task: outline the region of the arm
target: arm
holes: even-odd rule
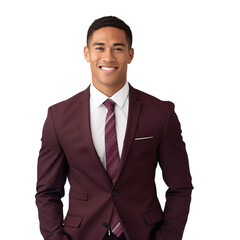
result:
[[[45,240],[58,240],[62,239],[64,235],[63,230],[62,221],[63,223],[63,205],[61,199],[64,195],[64,185],[65,185],[68,168],[68,165],[63,151],[61,147],[56,134],[53,120],[52,115],[51,108],[49,108],[48,115],[43,128],[42,141],[42,146],[39,154],[38,165],[38,175],[37,186],[36,203],[38,208],[40,224],[40,229],[43,236]]]
[[[166,122],[161,144],[159,150],[159,163],[162,170],[163,178],[168,187],[166,194],[166,203],[165,205],[163,222],[159,230],[156,234],[156,240],[181,240],[188,215],[191,198],[191,192],[193,188],[191,181],[191,177],[189,169],[188,158],[185,147],[185,144],[182,139],[181,132],[181,128],[177,116],[174,111],[174,106],[175,105],[171,104],[169,111],[168,117]]]

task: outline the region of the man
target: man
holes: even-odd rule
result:
[[[127,81],[127,65],[131,63],[134,53],[132,46],[132,34],[130,28],[121,20],[115,17],[104,17],[94,21],[88,30],[87,45],[84,49],[84,56],[90,64],[92,75],[92,84],[86,90],[63,102],[57,104],[49,108],[48,115],[43,129],[42,144],[38,164],[38,176],[36,200],[39,211],[40,227],[44,240],[98,240],[117,239],[140,240],[178,240],[182,239],[183,230],[188,216],[192,187],[185,145],[182,139],[180,125],[171,102],[164,102],[133,88]],[[164,180],[169,188],[166,193],[166,204],[163,212],[156,193],[155,179],[155,170],[158,162],[162,170]],[[67,177],[70,183],[69,202],[69,208],[64,221],[61,199],[64,195],[64,185]]]

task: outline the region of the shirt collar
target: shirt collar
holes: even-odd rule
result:
[[[104,94],[97,89],[95,87],[92,83],[91,85],[90,88],[90,95],[96,107],[100,107],[103,103],[103,102],[109,98],[113,100],[118,106],[122,108],[129,94],[129,85],[127,81],[126,81],[125,85],[117,92],[111,97],[109,97]]]

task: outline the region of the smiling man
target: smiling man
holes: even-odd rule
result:
[[[136,240],[181,240],[188,215],[191,198],[192,185],[187,155],[181,133],[180,124],[174,110],[173,103],[161,100],[133,88],[127,81],[127,68],[133,59],[134,53],[132,46],[132,34],[128,25],[118,18],[109,16],[95,20],[89,28],[87,36],[87,45],[84,49],[84,57],[90,64],[92,75],[92,84],[85,90],[67,100],[50,107],[43,130],[42,143],[38,161],[38,175],[36,201],[39,211],[40,227],[44,240],[115,240],[119,239]],[[157,197],[155,181],[155,171],[158,163],[162,170],[164,181],[168,187],[164,210]],[[64,187],[67,177],[70,184],[69,201],[69,209],[64,219],[61,199],[64,195]]]
[[[88,47],[87,45],[84,49],[84,53],[86,60],[90,63],[92,74],[92,82],[94,86],[101,92],[109,97],[111,96],[119,90],[125,85],[126,81],[127,69],[127,65],[130,64],[133,58],[134,51],[131,47],[131,41],[128,42],[124,30],[118,28],[112,27],[102,27],[92,33],[87,42]]]

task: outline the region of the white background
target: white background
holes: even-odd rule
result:
[[[175,104],[177,113],[182,124],[183,136],[187,146],[194,187],[193,198],[189,218],[183,240],[223,239],[231,240],[240,239],[239,226],[240,205],[239,148],[240,128],[239,99],[240,61],[240,1],[226,0],[152,1],[124,1],[99,1],[23,0],[19,1],[1,0],[0,5],[0,158],[0,180],[1,188],[0,205],[1,239],[27,239],[41,240],[35,200],[36,168],[42,128],[49,106],[67,98],[86,88],[91,80],[89,65],[85,61],[83,54],[87,29],[94,19],[107,15],[116,15],[128,23],[133,31],[135,54],[135,58],[129,67],[128,80],[134,87],[145,91],[163,100],[172,100]],[[157,179],[160,198],[163,202],[165,187],[161,181],[161,175],[158,169]],[[66,198],[64,201],[67,208]]]

